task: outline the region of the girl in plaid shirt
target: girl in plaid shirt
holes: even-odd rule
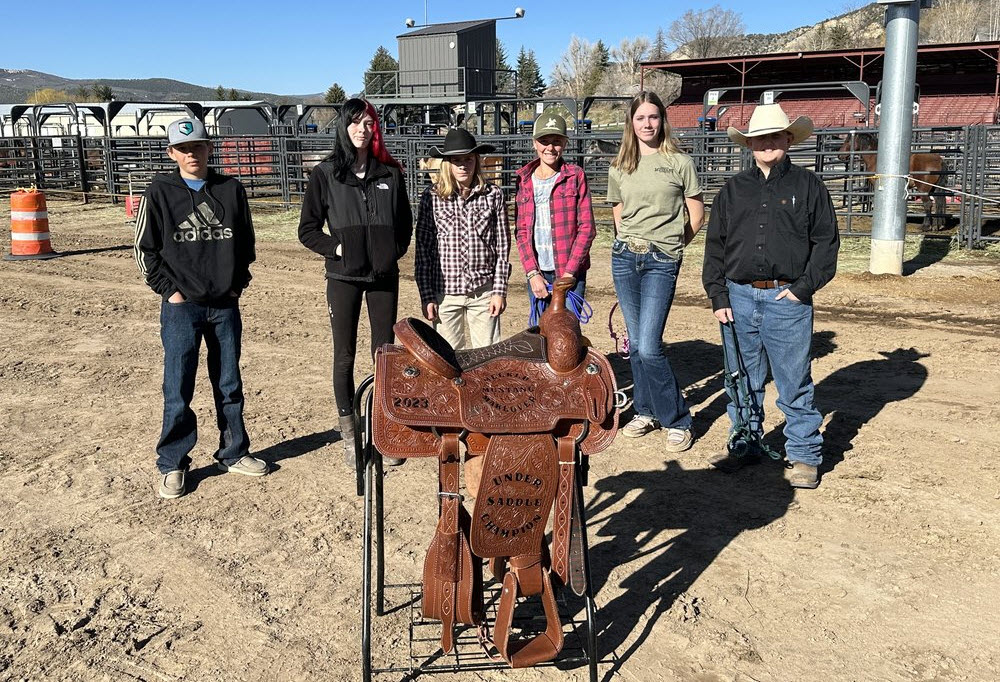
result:
[[[416,227],[415,275],[424,315],[454,348],[481,347],[500,341],[499,318],[506,306],[507,284],[511,269],[509,261],[510,239],[507,211],[502,190],[494,184],[486,182],[481,169],[480,153],[494,151],[492,145],[477,145],[473,136],[465,130],[453,129],[448,132],[442,148],[434,147],[429,154],[443,160],[435,183],[424,191],[420,202]],[[464,329],[466,323],[469,328],[468,344]]]
[[[578,281],[573,291],[582,298],[584,294],[586,273],[590,265],[589,251],[596,234],[589,189],[583,169],[563,159],[563,151],[568,141],[565,118],[547,109],[536,120],[533,127],[533,145],[538,157],[516,172],[515,233],[520,259],[526,274],[531,310],[535,305],[535,299],[545,299],[549,296],[548,287],[557,277],[572,276]]]

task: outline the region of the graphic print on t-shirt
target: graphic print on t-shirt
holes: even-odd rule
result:
[[[178,242],[190,242],[229,239],[233,237],[232,229],[228,227],[223,227],[212,208],[206,201],[197,205],[194,209],[177,227],[173,235],[173,241]]]

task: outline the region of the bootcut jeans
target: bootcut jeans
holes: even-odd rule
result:
[[[628,250],[624,242],[616,240],[612,247],[612,274],[619,304],[626,322],[630,346],[630,361],[634,383],[633,404],[637,415],[655,418],[665,428],[689,429],[692,422],[690,412],[663,348],[663,337],[666,321],[673,299],[681,261],[655,250],[639,255]]]
[[[173,470],[188,468],[191,461],[189,455],[197,440],[197,419],[190,405],[193,397],[201,344],[204,339],[207,351],[207,367],[212,388],[220,439],[215,458],[230,466],[249,453],[249,439],[243,419],[244,399],[239,365],[241,350],[242,323],[237,298],[214,305],[206,305],[188,301],[181,303],[161,302],[161,338],[164,350],[163,396],[164,400],[162,431],[156,448],[158,469],[163,475]]]
[[[749,389],[753,392],[759,409],[750,420],[749,428],[758,433],[762,431],[764,388],[769,366],[778,393],[777,406],[785,415],[786,458],[792,462],[798,461],[815,466],[820,465],[823,439],[819,431],[823,418],[813,404],[814,386],[812,378],[810,353],[813,328],[813,308],[811,304],[796,301],[788,297],[778,300],[776,296],[789,285],[769,289],[757,289],[748,284],[739,284],[731,281],[727,283],[740,353],[746,368]],[[730,357],[736,357],[730,334],[726,333],[725,340]],[[731,421],[735,421],[736,411],[731,397],[728,412]]]

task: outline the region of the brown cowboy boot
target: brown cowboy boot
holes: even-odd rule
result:
[[[346,465],[352,470],[356,468],[355,441],[355,427],[354,414],[348,415],[340,415],[339,420],[341,438],[344,449],[344,460]]]
[[[356,466],[355,443],[355,425],[354,414],[350,415],[341,415],[339,418],[341,436],[344,448],[344,459],[345,463],[350,469],[355,470]],[[404,459],[389,457],[383,457],[383,463],[387,466],[399,466],[405,463]]]

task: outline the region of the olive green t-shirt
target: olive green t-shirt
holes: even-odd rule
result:
[[[608,200],[612,205],[622,203],[621,225],[618,231],[618,238],[635,237],[652,242],[661,251],[677,259],[681,257],[684,244],[685,207],[684,199],[698,195],[702,192],[692,159],[683,153],[666,154],[656,153],[641,157],[636,170],[628,175],[613,167],[609,169],[608,186]]]

